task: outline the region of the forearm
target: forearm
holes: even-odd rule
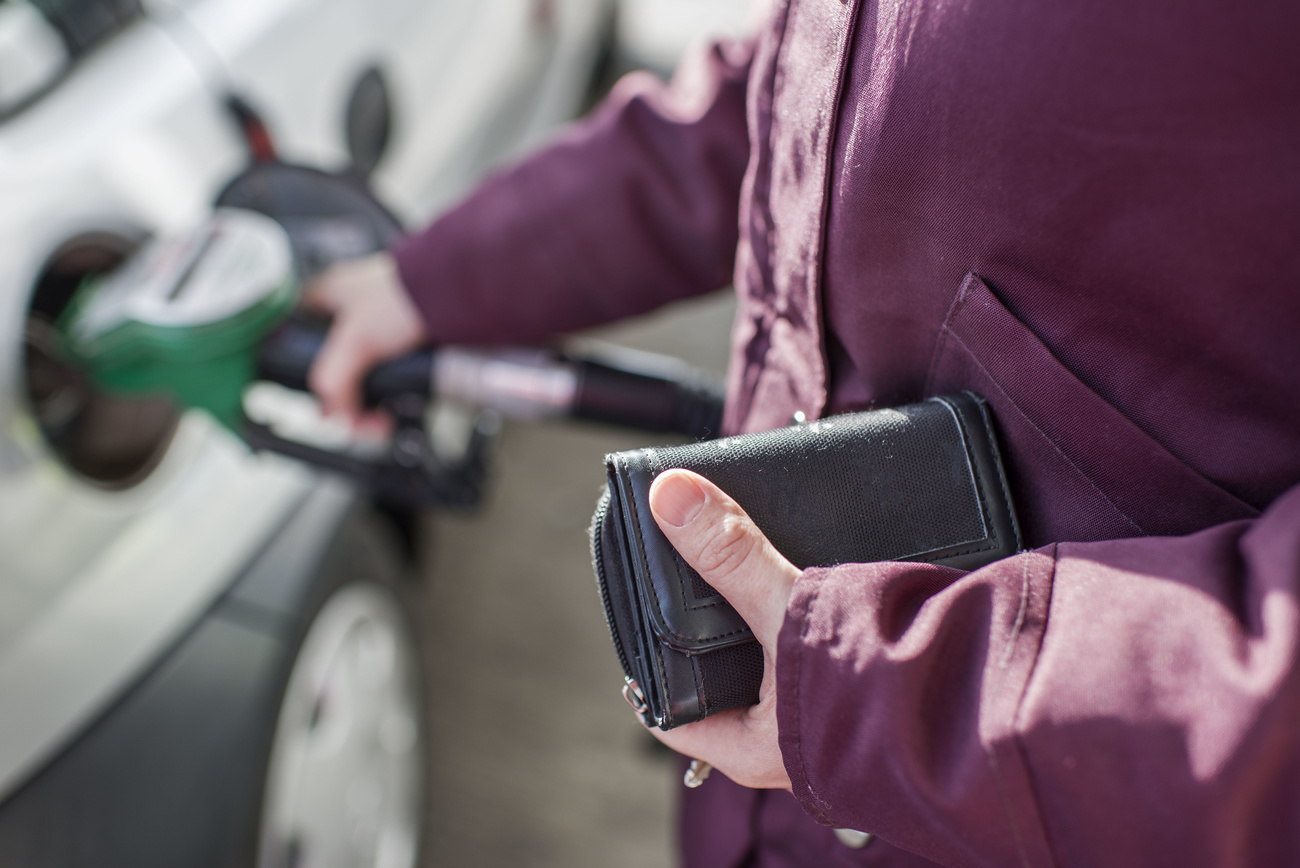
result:
[[[1278,805],[1294,803],[1296,662],[1300,574],[1300,490],[1293,490],[1259,520],[1217,526],[1194,536],[1064,544],[1004,561],[968,575],[908,564],[853,565],[806,573],[796,584],[779,646],[778,697],[783,756],[797,796],[812,815],[833,825],[864,829],[945,864],[1264,864],[1291,845]]]

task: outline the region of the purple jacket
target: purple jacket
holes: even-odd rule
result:
[[[796,586],[781,639],[777,677],[782,749],[795,792],[750,792],[718,778],[683,799],[683,851],[687,866],[928,865],[1050,866],[1300,865],[1300,50],[1300,6],[1291,0],[1238,4],[1200,0],[785,0],[753,45],[715,48],[662,89],[643,77],[624,81],[597,114],[540,155],[490,181],[463,205],[397,250],[401,272],[439,341],[524,341],[630,314],[734,280],[739,296],[726,422],[732,432],[785,425],[797,409],[813,416],[971,388],[991,401],[1030,551],[970,574],[918,564],[851,564],[807,571]],[[858,851],[840,845],[828,826],[866,830],[879,838]]]

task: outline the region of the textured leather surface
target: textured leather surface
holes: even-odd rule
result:
[[[904,407],[840,416],[772,431],[676,447],[636,450],[607,456],[609,490],[598,513],[592,541],[610,625],[628,673],[643,690],[654,723],[666,729],[721,710],[756,702],[762,662],[751,632],[733,608],[679,557],[655,524],[647,503],[650,486],[657,474],[678,466],[698,472],[730,493],[785,556],[800,567],[889,560],[917,560],[971,569],[1017,552],[1020,539],[984,400],[965,392]]]

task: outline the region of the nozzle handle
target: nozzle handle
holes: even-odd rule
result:
[[[722,387],[710,378],[674,360],[638,353],[607,357],[572,357],[541,349],[444,347],[436,350],[421,350],[376,366],[364,379],[363,394],[367,407],[403,396],[450,398],[492,410],[513,418],[567,417],[703,439],[718,437],[723,405]],[[308,391],[308,370],[324,344],[329,323],[296,313],[264,341],[257,360],[257,376],[299,390]]]
[[[257,358],[257,377],[297,390],[309,391],[308,372],[324,344],[329,322],[296,312],[262,342]],[[403,395],[414,395],[427,399],[432,392],[433,351],[425,349],[382,363],[371,370],[363,382],[363,400],[366,406],[376,406],[385,399]]]
[[[723,392],[720,384],[685,365],[675,366],[671,372],[637,368],[633,362],[606,361],[594,358],[571,359],[577,371],[579,384],[570,415],[576,418],[656,432],[683,434],[696,439],[711,439],[719,436],[723,411]]]

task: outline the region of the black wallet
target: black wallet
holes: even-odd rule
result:
[[[800,568],[888,560],[929,562],[971,570],[1019,551],[1020,535],[985,400],[969,392],[902,407],[843,415],[767,432],[679,446],[635,450],[607,456],[608,487],[597,508],[592,529],[593,561],[613,640],[626,676],[624,695],[647,723],[667,730],[727,709],[756,704],[764,665],[762,650],[737,612],[678,555],[655,524],[647,500],[654,476],[670,468],[686,468],[709,478],[740,504],[781,553]]]

